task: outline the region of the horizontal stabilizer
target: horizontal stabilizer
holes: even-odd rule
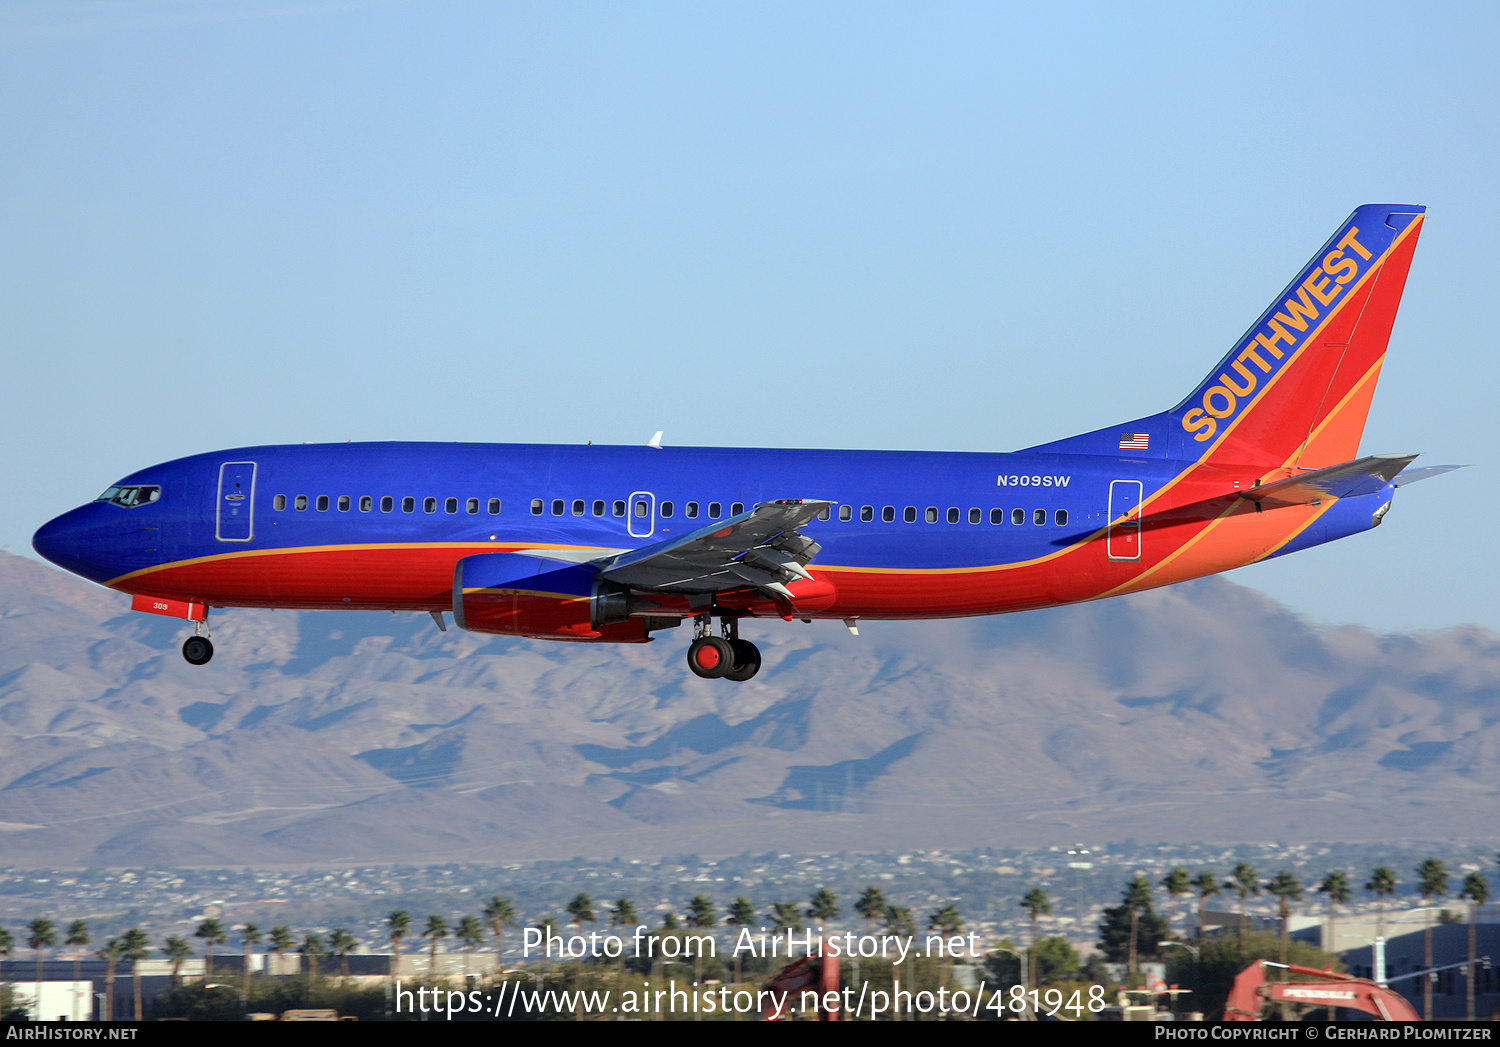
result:
[[[1247,500],[1275,505],[1290,505],[1316,503],[1326,499],[1375,493],[1390,482],[1418,456],[1413,455],[1376,455],[1312,471],[1293,477],[1257,486],[1240,494]]]
[[[1445,465],[1403,470],[1395,479],[1396,487],[1402,487],[1416,482],[1459,469],[1471,467],[1467,465]]]

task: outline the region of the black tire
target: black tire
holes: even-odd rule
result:
[[[737,639],[730,642],[733,651],[734,665],[725,673],[723,678],[738,682],[746,681],[754,677],[760,669],[762,664],[761,655],[756,645],[749,641]]]
[[[717,679],[726,675],[734,665],[734,655],[729,642],[719,637],[710,636],[697,639],[691,644],[687,653],[688,664],[694,674],[705,679]]]
[[[199,636],[192,636],[183,642],[182,653],[185,660],[194,665],[203,665],[210,661],[213,655],[213,645],[209,639]]]

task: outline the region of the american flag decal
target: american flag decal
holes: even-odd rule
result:
[[[1120,434],[1119,449],[1144,450],[1149,449],[1149,434],[1142,432],[1138,433],[1129,432]]]

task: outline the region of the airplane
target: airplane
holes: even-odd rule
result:
[[[213,657],[208,610],[227,607],[417,611],[474,632],[580,642],[641,643],[690,620],[687,664],[698,677],[748,681],[762,665],[758,647],[738,634],[741,618],[840,619],[857,635],[860,620],[947,618],[1015,612],[1139,592],[1281,556],[1373,528],[1382,522],[1398,486],[1458,467],[1409,468],[1416,455],[1358,456],[1358,447],[1424,216],[1418,205],[1363,205],[1354,211],[1186,399],[1169,410],[1007,454],[669,447],[657,436],[646,446],[444,444],[400,442],[245,447],[184,458],[135,472],[39,529],[32,544],[41,557],[133,598],[131,608],[195,623],[181,650],[197,666]]]

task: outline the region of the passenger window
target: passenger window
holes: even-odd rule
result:
[[[471,515],[479,513],[480,500],[476,498],[469,498],[466,502],[466,512]]]
[[[321,496],[318,496],[316,500],[316,510],[322,512],[327,511],[329,507],[329,497],[325,495]]]
[[[699,515],[699,502],[691,501],[685,504],[685,516],[690,519],[696,519]]]
[[[890,523],[895,521],[895,507],[887,505],[882,509],[882,518],[885,523]]]
[[[839,509],[839,520],[846,523],[852,519],[853,511],[853,507],[849,505],[842,505]]]
[[[937,508],[929,506],[926,510],[925,515],[926,522],[931,523],[936,523],[939,518],[939,512]]]
[[[1036,525],[1043,525],[1046,523],[1047,513],[1045,509],[1034,509],[1033,516],[1033,523]]]
[[[947,522],[951,524],[955,524],[959,522],[960,518],[960,510],[955,507],[950,507],[947,512]]]
[[[394,507],[394,500],[392,496],[383,496],[380,503],[380,511],[384,513],[389,513],[393,511]]]
[[[874,520],[874,507],[869,505],[863,505],[860,511],[860,520],[863,522],[870,522]]]
[[[450,497],[444,501],[444,511],[448,514],[456,514],[458,511],[458,498]]]
[[[664,518],[669,518],[673,516],[674,510],[674,504],[669,501],[661,502],[659,507],[660,515]]]
[[[635,501],[634,510],[634,514],[636,518],[646,518],[649,512],[650,504],[647,500],[642,499]]]
[[[969,524],[979,524],[982,520],[982,512],[978,507],[969,509]]]
[[[424,499],[424,513],[435,513],[437,509],[437,499],[434,497],[428,497]]]
[[[273,508],[278,511],[284,510],[286,506],[286,496],[283,494],[277,494],[273,500]]]
[[[744,504],[737,502],[731,504],[731,516],[737,516],[745,511]]]
[[[403,513],[411,513],[415,511],[416,504],[415,497],[407,496],[402,499],[401,508]]]
[[[593,503],[592,515],[596,517],[602,517],[606,515],[606,504],[604,500],[595,500]]]
[[[542,499],[536,498],[531,501],[531,511],[532,515],[542,515],[544,510],[544,504]]]
[[[562,499],[553,499],[551,511],[553,516],[560,516],[564,515],[565,507],[565,501]]]
[[[1057,526],[1066,526],[1068,522],[1068,511],[1064,509],[1055,510],[1054,517],[1054,521]]]
[[[818,519],[825,521],[829,521],[831,514],[831,507],[826,506],[818,513]]]
[[[373,507],[373,500],[372,496],[362,496],[359,501],[359,511],[369,513]]]
[[[708,510],[708,516],[712,519],[719,519],[722,514],[722,507],[721,503],[715,502],[710,502]]]
[[[1014,508],[1011,515],[1012,524],[1017,526],[1025,523],[1025,510],[1020,508]]]
[[[306,510],[308,506],[308,498],[304,495],[296,495],[294,502],[294,508],[298,511]]]
[[[581,517],[585,515],[585,500],[581,499],[574,499],[572,506],[572,515],[576,517]]]
[[[1002,524],[1004,520],[1004,511],[1000,508],[992,508],[990,515],[990,524]]]
[[[904,511],[903,518],[906,523],[914,523],[917,519],[917,509],[913,506],[907,506]]]
[[[501,500],[497,498],[493,498],[488,500],[488,511],[489,515],[498,515],[501,510]]]
[[[617,518],[623,518],[626,514],[626,503],[622,500],[615,500],[612,506],[612,515]]]
[[[338,511],[343,512],[349,511],[351,504],[351,500],[349,496],[339,496],[337,503]]]

